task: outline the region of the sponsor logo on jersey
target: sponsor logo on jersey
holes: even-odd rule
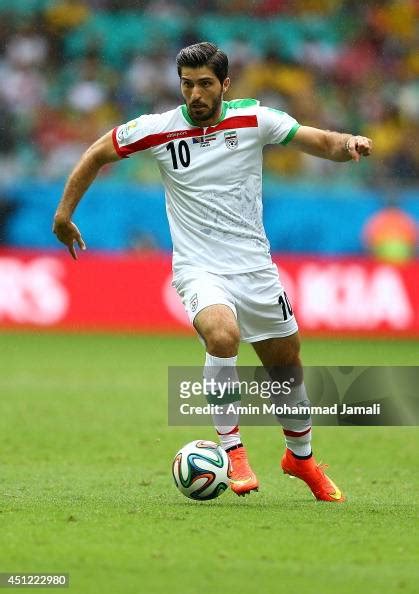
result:
[[[191,298],[190,301],[190,305],[192,313],[194,313],[196,310],[198,306],[198,297],[196,292]]]
[[[200,148],[205,147],[211,146],[211,142],[216,140],[216,135],[215,133],[204,136],[196,137],[195,136],[192,140],[193,144],[200,144]]]
[[[228,149],[233,150],[237,148],[238,146],[238,140],[237,131],[233,130],[235,131],[229,131],[224,133],[224,135],[225,143]]]
[[[167,138],[175,138],[183,136],[188,135],[188,131],[186,130],[182,130],[180,131],[172,132],[167,134]]]

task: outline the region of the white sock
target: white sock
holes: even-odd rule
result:
[[[311,427],[299,432],[286,429],[282,429],[285,437],[286,447],[298,456],[304,457],[308,457],[312,453],[311,444]]]
[[[302,419],[296,418],[290,418],[286,416],[282,417],[277,414],[277,417],[282,426],[285,439],[286,447],[292,451],[296,456],[307,457],[312,453],[311,442],[312,433],[311,430],[311,417],[308,415]],[[300,405],[310,406],[310,402],[308,398],[304,382],[302,380],[301,383],[297,384],[292,387],[290,395],[286,397],[285,403],[292,407]]]
[[[208,381],[213,380],[221,384],[238,381],[239,379],[236,368],[237,356],[226,358],[222,358],[211,355],[207,352],[206,355],[204,371],[204,378]],[[213,419],[215,428],[219,437],[221,446],[226,450],[237,445],[241,444],[241,439],[238,425],[239,417],[238,413],[233,412],[227,413],[222,412],[221,414],[214,414]],[[212,402],[217,393],[217,389],[214,393],[209,395],[209,400]],[[234,401],[240,401],[240,394],[233,397]],[[225,409],[232,400],[231,399],[221,408]]]

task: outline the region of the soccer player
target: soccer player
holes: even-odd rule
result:
[[[298,327],[290,304],[272,261],[262,221],[262,150],[265,144],[291,144],[298,149],[315,156],[339,162],[356,161],[371,153],[372,143],[369,138],[322,130],[302,125],[285,112],[261,105],[254,99],[222,100],[230,85],[227,56],[213,44],[204,42],[181,49],[176,60],[184,104],[163,114],[143,115],[110,131],[88,148],[69,177],[55,215],[53,230],[59,240],[65,244],[73,258],[77,260],[76,245],[82,250],[86,249],[82,236],[71,218],[79,202],[103,165],[130,156],[139,151],[150,150],[157,161],[165,188],[167,213],[173,242],[173,283],[197,332],[206,345],[204,377],[209,380],[228,375],[231,380],[238,379],[236,364],[240,340],[251,344],[265,368],[288,366],[301,369]],[[281,462],[283,472],[304,480],[317,499],[333,502],[344,501],[344,496],[316,462],[312,454],[310,419],[280,419],[287,447]],[[228,454],[231,464],[231,489],[240,496],[258,489],[258,480],[251,468],[239,433],[238,417],[221,415],[213,420],[222,446]],[[307,397],[302,378],[293,389],[294,402],[307,402]]]

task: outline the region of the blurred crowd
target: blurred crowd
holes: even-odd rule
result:
[[[416,34],[419,3],[415,0],[230,0],[226,2],[219,0],[17,0],[13,2],[0,0],[0,184],[19,179],[60,179],[68,173],[84,149],[94,140],[109,129],[142,113],[159,112],[172,108],[181,102],[174,57],[181,47],[202,40],[214,41],[229,54],[233,84],[228,99],[239,97],[257,97],[265,104],[286,111],[306,125],[367,135],[374,139],[375,155],[367,162],[351,169],[299,154],[290,147],[271,147],[265,153],[265,169],[268,177],[286,176],[309,182],[326,176],[339,182],[348,178],[367,185],[399,186],[416,184],[418,180],[419,56]],[[158,181],[158,172],[145,153],[119,167],[107,167],[102,175],[112,178],[120,176],[145,183]]]

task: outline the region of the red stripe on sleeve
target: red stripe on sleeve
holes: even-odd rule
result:
[[[117,127],[113,129],[112,134],[112,139],[114,147],[116,152],[119,156],[121,158],[125,158],[126,156],[121,149],[118,144],[116,135],[118,127]]]

